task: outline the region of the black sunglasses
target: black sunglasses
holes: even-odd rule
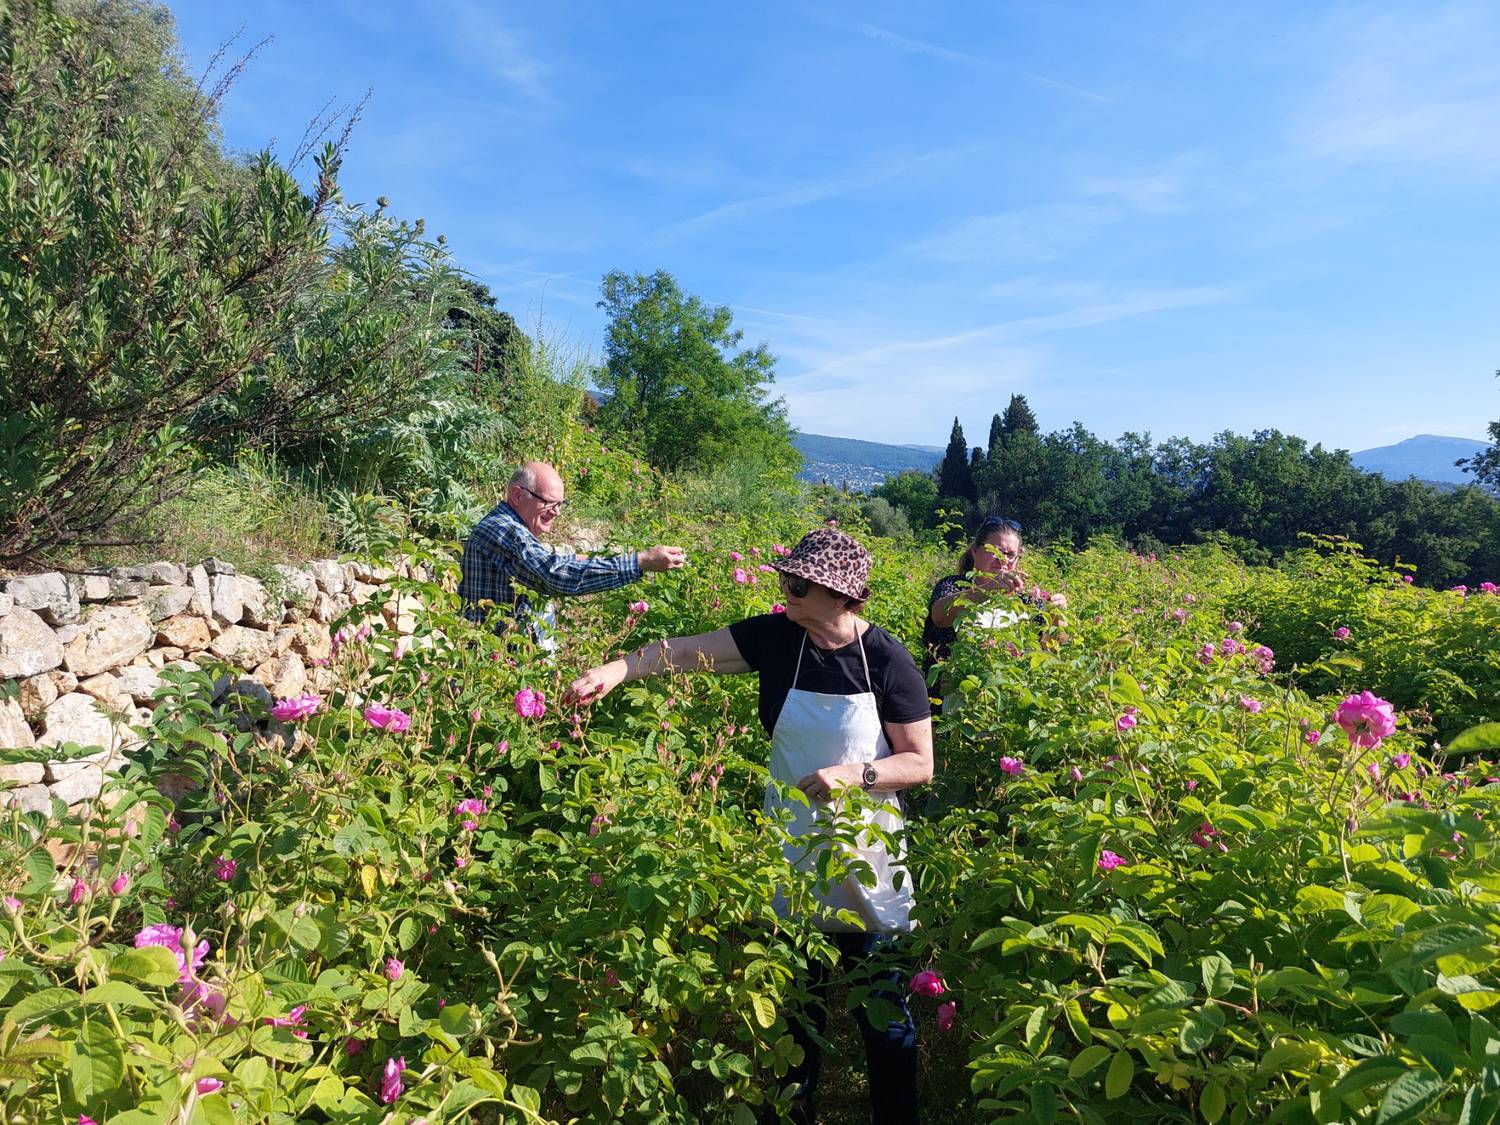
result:
[[[981,524],[977,533],[981,535],[1002,529],[1010,529],[1019,533],[1022,525],[1014,519],[996,516],[989,516]]]
[[[550,500],[544,497],[525,485],[519,486],[538,501],[544,509],[550,509],[554,511],[560,512],[568,501],[564,500]]]
[[[780,584],[786,592],[792,596],[800,598],[806,596],[813,583],[805,577],[780,572]]]

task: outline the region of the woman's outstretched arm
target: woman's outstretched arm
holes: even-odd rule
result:
[[[652,642],[618,659],[583,672],[569,686],[564,695],[563,705],[578,703],[589,704],[598,700],[622,683],[670,671],[706,671],[724,674],[748,672],[751,667],[743,658],[727,626],[713,632]]]

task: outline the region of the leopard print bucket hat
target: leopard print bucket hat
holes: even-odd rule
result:
[[[871,565],[871,555],[858,541],[843,531],[825,526],[805,535],[789,555],[771,564],[779,571],[804,578],[857,601],[867,601],[871,595],[867,582]]]

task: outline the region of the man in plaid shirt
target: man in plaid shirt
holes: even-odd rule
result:
[[[685,564],[685,553],[681,547],[656,546],[645,551],[595,559],[580,558],[570,552],[556,553],[539,540],[550,530],[565,503],[563,482],[554,467],[542,462],[529,462],[516,471],[507,483],[506,498],[478,523],[464,546],[461,564],[462,576],[458,590],[467,617],[481,623],[491,605],[506,608],[534,640],[549,648],[554,647],[550,633],[553,617],[550,605],[537,609],[525,594],[516,594],[514,582],[550,595],[569,596],[612,590],[639,579],[643,572],[675,570]]]

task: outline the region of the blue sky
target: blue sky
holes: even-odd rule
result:
[[[1500,4],[1322,4],[1008,3],[795,5],[428,3],[173,2],[187,64],[194,73],[243,25],[242,45],[274,35],[224,101],[223,124],[231,147],[290,152],[321,105],[373,91],[341,176],[349,200],[388,196],[393,210],[448,236],[459,264],[490,285],[504,307],[598,355],[605,323],[594,305],[604,272],[670,270],[687,290],[734,309],[736,324],[779,357],[776,387],[802,430],[871,440],[942,445],[956,413],[975,444],[1013,392],[1025,393],[1046,430],[1078,421],[1104,438],[1141,430],[1160,438],[1273,428],[1354,450],[1425,432],[1477,438],[1500,412],[1500,220]]]

